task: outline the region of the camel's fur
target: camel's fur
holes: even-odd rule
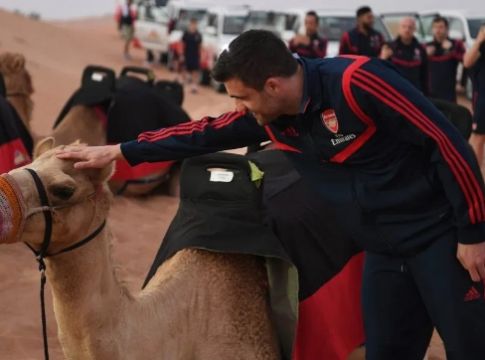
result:
[[[32,84],[31,77],[25,66],[25,59],[23,55],[16,53],[2,53],[0,56],[0,72],[4,78],[7,92],[7,99],[16,110],[22,120],[29,131],[31,129],[30,125],[34,103],[31,98],[34,91]]]
[[[59,338],[67,359],[97,360],[150,359],[176,360],[191,359],[246,359],[251,360],[279,358],[276,336],[271,324],[265,271],[262,260],[252,256],[216,254],[200,250],[184,250],[179,252],[161,266],[146,288],[138,294],[132,295],[117,280],[110,254],[111,232],[106,228],[92,242],[71,252],[47,259],[47,276],[52,288]],[[108,214],[111,199],[105,183],[110,169],[82,171],[73,169],[72,163],[57,159],[54,154],[55,150],[49,150],[38,157],[29,167],[37,171],[49,193],[50,201],[55,205],[69,203],[73,206],[55,212],[52,242],[49,252],[55,252],[80,240],[93,232]],[[39,206],[37,192],[28,171],[17,169],[9,172],[20,186],[28,208]],[[43,236],[44,222],[41,214],[28,218],[22,240],[39,249]],[[67,188],[75,191],[70,199],[60,199],[54,195],[65,192]],[[47,139],[37,148],[44,151],[52,147],[53,142]],[[86,198],[95,191],[96,197]]]

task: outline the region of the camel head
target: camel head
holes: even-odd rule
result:
[[[22,109],[16,109],[20,114],[26,117],[22,119],[26,125],[28,125],[32,116],[33,104],[31,97],[34,91],[32,84],[31,77],[25,66],[26,61],[24,56],[21,54],[9,52],[0,54],[0,72],[4,78],[7,94],[7,98],[11,101],[15,99],[22,100],[22,105],[18,102]],[[16,103],[14,100],[13,104],[16,108]]]
[[[46,225],[38,188],[31,173],[26,169],[32,169],[38,176],[46,192],[52,216],[52,234],[51,241],[47,254],[53,254],[83,239],[94,231],[106,218],[108,213],[111,195],[106,183],[112,172],[112,166],[102,169],[95,169],[79,170],[74,168],[71,161],[61,160],[56,157],[56,150],[53,138],[46,138],[36,147],[37,157],[34,162],[21,168],[15,169],[0,177],[0,242],[7,243],[22,241],[28,244],[35,250],[39,250],[42,244]]]

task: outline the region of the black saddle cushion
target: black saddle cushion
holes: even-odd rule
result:
[[[160,92],[151,84],[138,78],[129,76],[123,76],[117,82],[117,89],[108,112],[108,123],[107,136],[108,143],[117,143],[135,139],[140,133],[174,125],[191,120],[182,108]]]
[[[73,106],[79,105],[92,106],[101,106],[106,110],[111,102],[114,94],[116,83],[116,76],[113,70],[105,67],[90,65],[85,68],[82,75],[81,85],[68,100],[62,109],[55,122],[53,128],[56,128],[69,112]]]
[[[472,115],[469,109],[461,105],[455,103],[440,99],[430,99],[435,106],[452,122],[465,139],[469,139],[472,131],[473,119]]]

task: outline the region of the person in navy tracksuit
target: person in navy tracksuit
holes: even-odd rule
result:
[[[384,38],[382,34],[374,29],[374,16],[371,8],[367,6],[363,6],[358,9],[356,13],[357,23],[356,27],[346,32],[344,32],[340,41],[339,54],[342,55],[347,54],[371,56],[372,57],[378,57],[380,53],[381,49],[384,44]]]
[[[329,168],[344,175],[330,202],[336,205],[335,222],[367,251],[363,295],[367,359],[422,360],[435,325],[444,341],[448,359],[479,360],[485,359],[485,288],[485,208],[483,179],[472,151],[450,122],[416,89],[387,62],[366,57],[353,56],[313,60],[293,57],[283,42],[270,32],[254,29],[240,35],[219,58],[213,72],[214,79],[225,83],[229,95],[235,99],[238,111],[140,134],[138,139],[121,144],[98,147],[69,147],[58,152],[59,158],[76,160],[75,168],[104,167],[114,159],[124,157],[133,165],[144,162],[177,159],[261,142],[269,139],[291,159],[301,175],[328,194],[330,185],[321,169]]]
[[[480,28],[473,45],[466,53],[464,59],[464,66],[469,70],[469,74],[472,80],[473,88],[473,108],[474,124],[473,135],[471,141],[473,147],[479,164],[483,164],[483,155],[485,143],[485,22]]]
[[[319,19],[317,13],[314,11],[308,11],[305,16],[305,35],[298,34],[289,41],[289,49],[294,53],[296,53],[300,56],[308,58],[326,58],[327,46],[328,42],[326,38],[320,36],[318,32],[319,28]]]
[[[414,35],[416,28],[416,23],[414,18],[410,17],[406,17],[400,20],[397,38],[389,44],[385,44],[381,51],[380,58],[391,61],[400,72],[407,79],[417,88],[426,95],[428,92],[428,81],[427,54],[425,49],[419,42]]]
[[[428,56],[429,82],[429,96],[433,98],[440,99],[456,103],[457,66],[462,62],[465,51],[464,45],[462,41],[449,38],[448,34],[449,28],[448,19],[437,15],[432,21],[433,40],[426,44],[426,49]]]

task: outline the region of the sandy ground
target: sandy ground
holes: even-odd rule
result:
[[[111,67],[118,71],[125,65],[142,65],[145,53],[140,50],[132,51],[134,61],[127,63],[122,58],[122,43],[111,18],[88,19],[71,22],[48,23],[35,21],[0,11],[0,52],[11,51],[23,53],[27,58],[35,89],[35,107],[32,126],[37,135],[47,135],[62,106],[79,84],[82,70],[88,63]],[[0,360],[22,360],[42,358],[42,345],[39,304],[39,276],[34,258],[25,246],[21,245],[0,246]],[[109,220],[110,226],[115,235],[113,256],[116,263],[121,264],[120,276],[132,291],[138,291],[162,238],[177,208],[178,202],[176,198],[156,195],[144,198],[132,199],[119,197],[115,199]],[[233,108],[232,102],[227,96],[218,94],[210,89],[202,89],[198,95],[186,93],[185,108],[194,120],[206,115],[215,115]],[[52,307],[50,292],[47,285],[48,332],[52,360],[63,358],[56,336],[57,329]],[[445,359],[439,339],[435,339],[431,347],[430,360]],[[156,73],[158,77],[172,79],[173,75],[158,67]]]

